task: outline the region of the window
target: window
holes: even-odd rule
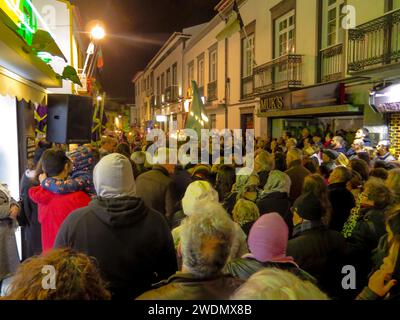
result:
[[[151,72],[150,77],[150,88],[151,92],[153,92],[154,86],[154,74],[155,73]]]
[[[324,26],[323,35],[324,33],[323,46],[325,47],[329,47],[343,42],[344,33],[341,22],[344,17],[342,11],[344,4],[344,0],[324,0],[323,7],[323,16]]]
[[[217,49],[214,49],[210,51],[209,56],[210,65],[209,66],[210,70],[209,77],[209,83],[217,81]]]
[[[177,75],[177,64],[175,63],[172,67],[172,85],[176,86],[178,84]]]
[[[165,88],[165,75],[166,74],[162,73],[161,78],[161,94],[164,94]]]
[[[203,87],[204,85],[204,56],[203,56],[199,58],[198,59],[198,85],[199,87]]]
[[[216,129],[216,114],[211,114],[209,115],[210,127],[212,129]]]
[[[250,77],[253,73],[254,61],[254,34],[250,34],[247,38],[243,38],[242,41],[242,78]]]
[[[161,78],[157,77],[156,84],[156,95],[159,95],[161,93],[160,90],[160,79]]]
[[[194,80],[194,63],[192,60],[188,65],[188,87],[191,87],[192,86],[191,81]]]
[[[400,9],[400,0],[393,0],[392,6],[392,10],[395,10]]]
[[[275,39],[276,43],[275,50],[275,57],[277,58],[291,53],[295,53],[295,10],[292,10],[286,14],[275,20]]]
[[[170,68],[168,68],[166,74],[166,86],[167,88],[171,86],[171,72]]]

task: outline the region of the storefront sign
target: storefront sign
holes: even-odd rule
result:
[[[345,104],[345,87],[343,83],[332,83],[308,88],[294,91],[291,93],[292,97],[292,102],[291,109],[299,109],[311,107],[316,107],[334,105],[338,105]]]
[[[372,91],[370,95],[370,105],[375,111],[383,113],[398,112],[400,111],[400,96],[399,92],[400,88],[400,84],[394,84],[380,90]]]
[[[5,0],[0,2],[0,8],[12,21],[18,28],[18,32],[23,39],[31,46],[33,35],[37,30],[37,18],[30,0]]]
[[[284,97],[282,96],[274,96],[270,97],[264,97],[260,99],[260,111],[263,112],[274,110],[280,110],[284,108]]]

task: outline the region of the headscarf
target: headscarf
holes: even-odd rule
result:
[[[244,258],[248,257],[253,258],[261,262],[271,262],[292,263],[297,266],[292,257],[286,256],[286,251],[288,240],[288,229],[287,225],[283,219],[277,212],[262,215],[253,225],[250,231],[248,239],[248,243],[250,254],[244,256]]]
[[[270,172],[267,182],[264,187],[264,189],[261,194],[261,198],[265,197],[269,194],[277,192],[285,193],[289,194],[290,192],[291,184],[291,180],[289,176],[285,173],[281,171],[277,170],[274,170]]]
[[[182,206],[184,214],[188,216],[192,215],[192,214],[203,207],[205,203],[214,202],[218,202],[219,200],[218,192],[215,190],[213,188],[209,182],[201,180],[199,180],[191,183],[187,188],[184,196],[182,200]]]
[[[257,206],[254,202],[244,199],[239,199],[236,203],[232,212],[233,220],[241,226],[245,225],[247,223],[252,222],[257,220],[260,216],[259,210]]]
[[[134,197],[136,196],[136,188],[131,163],[124,155],[113,153],[103,157],[99,162],[94,169],[93,178],[95,189],[98,197],[111,198]]]
[[[259,178],[258,174],[254,171],[252,171],[248,168],[244,168],[240,169],[236,177],[236,181],[232,188],[232,192],[236,192],[237,193],[237,197],[235,198],[239,199],[244,198],[246,192],[248,192],[249,187],[259,186]]]

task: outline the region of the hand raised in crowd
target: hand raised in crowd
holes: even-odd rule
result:
[[[370,277],[368,285],[369,289],[373,291],[376,294],[381,297],[385,297],[391,289],[393,286],[397,284],[396,280],[391,279],[391,274],[384,270],[378,270]]]
[[[12,205],[10,209],[10,212],[9,217],[14,220],[16,220],[20,211],[20,208],[16,205]]]

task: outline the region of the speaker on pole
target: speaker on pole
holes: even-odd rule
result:
[[[52,94],[48,96],[48,114],[47,133],[46,140],[54,143],[71,144],[76,144],[91,143],[91,134],[93,111],[93,101],[91,97],[62,94]]]

